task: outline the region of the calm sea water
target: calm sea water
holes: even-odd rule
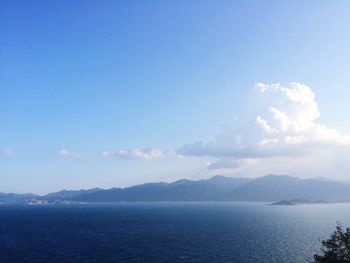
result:
[[[121,204],[58,206],[0,206],[0,262],[255,262],[310,262],[312,256],[320,247],[319,239],[328,237],[338,221],[350,227],[350,204],[282,206],[273,206],[257,203],[127,203]]]

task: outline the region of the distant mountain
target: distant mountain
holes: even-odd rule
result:
[[[334,181],[327,181],[323,179],[304,179],[288,176],[283,176],[270,175],[255,179],[245,184],[241,187],[232,192],[231,200],[258,201],[274,201],[294,199],[325,200],[330,202],[343,201],[350,201],[350,186]]]
[[[328,202],[335,202],[350,201],[350,186],[348,185],[333,181],[327,181],[323,179],[304,179],[288,176],[267,175],[256,179],[236,178],[220,176],[216,176],[206,180],[193,181],[184,179],[171,183],[149,183],[126,188],[114,188],[107,190],[102,190],[91,193],[85,193],[74,198],[75,201],[94,202],[140,202],[163,201],[250,201],[273,202],[282,200],[299,199],[305,199],[313,201],[318,200],[324,200]]]
[[[121,189],[122,188],[114,188],[107,190],[98,191],[94,193],[88,193],[80,195],[73,199],[76,201],[93,202],[126,202],[133,201],[137,202],[144,201],[212,201],[228,201],[231,192],[235,189],[243,185],[251,180],[246,178],[235,178],[220,176],[216,176],[206,180],[193,181],[184,179],[170,183],[149,183]]]
[[[50,193],[46,195],[42,196],[42,199],[49,201],[62,200],[71,199],[77,196],[84,194],[93,193],[102,190],[101,188],[92,188],[94,189],[84,190],[85,189],[79,190],[63,190],[58,192]]]
[[[196,181],[184,179],[169,183],[160,182],[158,183],[148,183],[125,188],[113,188],[105,190],[97,188],[86,190],[64,190],[42,196],[30,194],[0,194],[0,203],[36,203],[41,204],[45,203],[68,204],[79,202],[90,202],[94,203],[107,202],[143,202],[166,201],[247,201],[278,202],[282,200],[294,200],[293,202],[300,203],[300,200],[309,200],[303,203],[327,202],[350,202],[350,186],[349,184],[323,179],[325,178],[302,179],[285,175],[285,176],[268,175],[256,179],[225,177],[226,176],[215,176],[209,179],[198,180]]]

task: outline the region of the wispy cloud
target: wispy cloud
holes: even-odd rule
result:
[[[121,150],[117,152],[116,153],[117,156],[124,159],[141,160],[149,160],[156,159],[162,157],[163,157],[164,154],[161,149],[155,148],[151,149],[131,149]]]
[[[144,149],[137,148],[133,149],[125,149],[114,152],[110,152],[106,151],[102,152],[101,155],[103,157],[115,156],[121,158],[121,159],[136,160],[152,160],[162,158],[172,158],[179,157],[179,155],[173,150],[166,150],[158,148],[148,148]]]
[[[228,159],[223,158],[207,164],[207,168],[210,170],[229,169],[234,169],[239,167],[243,165],[250,165],[255,164],[259,161],[256,159],[234,159],[226,158]]]
[[[78,158],[82,157],[82,154],[77,152],[71,151],[69,151],[65,149],[60,149],[62,150],[57,151],[57,154],[60,156],[67,158]]]
[[[101,154],[102,159],[103,158],[106,158],[113,155],[115,153],[107,151],[103,151]]]
[[[4,156],[5,157],[9,157],[7,158],[15,156],[15,151],[11,149],[4,149],[3,152],[2,150],[0,155]]]

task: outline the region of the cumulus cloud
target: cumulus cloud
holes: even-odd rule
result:
[[[255,109],[255,113],[244,123],[237,124],[237,127],[226,128],[217,136],[215,141],[206,143],[201,141],[186,145],[179,149],[178,153],[183,155],[204,156],[219,158],[219,160],[209,165],[209,169],[221,168],[225,166],[231,168],[246,164],[248,163],[242,160],[267,158],[271,157],[296,156],[318,149],[325,149],[341,147],[350,145],[350,135],[341,133],[318,122],[320,116],[320,112],[315,98],[315,94],[310,87],[304,84],[293,82],[287,86],[283,86],[279,84],[268,84],[258,83],[254,90],[255,101],[254,105]]]
[[[63,157],[70,158],[80,158],[82,156],[81,153],[76,152],[72,151],[69,151],[65,149],[60,149],[62,150],[57,151],[57,154]]]
[[[337,131],[317,122],[320,115],[317,103],[315,99],[315,93],[306,85],[295,82],[286,87],[276,84],[268,85],[260,83],[256,84],[256,89],[262,99],[266,111],[257,116],[258,128],[265,130],[265,138],[261,139],[274,139],[269,144],[277,143],[286,144],[318,143],[336,145],[350,145],[350,135],[346,135],[342,134]]]
[[[151,160],[155,159],[168,157],[169,158],[178,157],[178,155],[172,150],[166,150],[158,148],[150,148],[144,149],[136,148],[134,149],[126,149],[120,150],[116,152],[111,152],[105,151],[101,153],[102,158],[103,157],[116,156],[123,159],[134,160]]]

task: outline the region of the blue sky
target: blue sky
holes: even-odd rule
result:
[[[0,1],[0,191],[44,193],[65,188],[78,188],[123,186],[152,181],[172,181],[183,177],[197,179],[220,173],[238,176],[257,176],[261,173],[289,173],[299,176],[328,176],[345,180],[349,170],[346,166],[347,161],[337,157],[348,154],[346,134],[350,133],[348,100],[350,96],[349,84],[350,80],[350,37],[348,33],[350,5],[347,1],[36,1]],[[205,144],[222,145],[217,140],[222,134],[247,135],[257,138],[248,124],[260,116],[271,125],[276,119],[270,120],[256,112],[260,107],[260,99],[254,100],[257,83],[281,83],[283,88],[300,90],[300,86],[290,85],[291,81],[308,86],[301,93],[311,89],[316,97],[308,100],[317,102],[318,117],[310,121],[338,130],[335,139],[314,154],[308,154],[303,161],[296,161],[294,156],[286,154],[241,155],[219,156],[204,148],[196,149],[196,154],[182,149],[199,141]],[[307,136],[301,147],[307,150],[310,140],[320,133],[318,128],[307,128]],[[275,167],[279,157],[296,167]],[[325,159],[331,160],[326,169],[316,164]],[[299,130],[297,135],[288,133],[284,138],[305,136]],[[232,164],[216,170],[214,164]],[[267,86],[271,91],[281,92],[272,86]],[[284,89],[278,96],[290,94]],[[270,98],[268,108],[275,104]],[[345,147],[333,146],[335,141]],[[231,141],[224,141],[224,145],[231,145]],[[241,145],[239,149],[246,149],[248,145]],[[317,143],[327,137],[322,135]],[[262,140],[251,139],[259,144]]]

